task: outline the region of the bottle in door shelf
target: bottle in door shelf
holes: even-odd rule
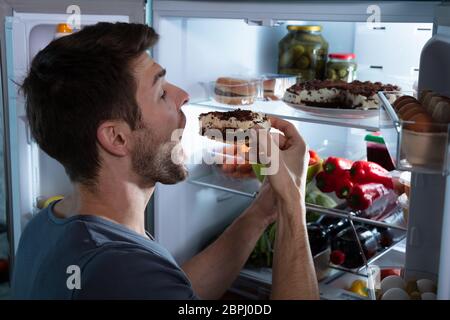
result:
[[[391,171],[395,169],[395,166],[391,156],[390,155],[385,143],[383,137],[378,134],[368,134],[365,138],[367,145],[367,160],[372,162],[377,163],[387,170]]]
[[[331,240],[331,247],[332,251],[331,256],[331,262],[336,265],[340,265],[346,268],[352,269],[364,266],[364,260],[361,254],[360,248],[356,240],[354,231],[352,227],[349,227],[341,231],[335,238]],[[375,234],[364,226],[356,226],[357,234],[367,260],[374,256],[380,248]]]
[[[73,31],[69,24],[65,23],[61,23],[56,26],[56,30],[55,39],[61,38],[61,37],[72,34],[73,32]]]

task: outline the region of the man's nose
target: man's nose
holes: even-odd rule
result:
[[[189,99],[190,98],[188,93],[182,89],[174,85],[170,84],[169,85],[173,95],[172,96],[178,110],[181,109],[182,106],[188,103]]]

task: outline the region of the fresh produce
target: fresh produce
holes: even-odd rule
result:
[[[353,163],[349,160],[336,157],[329,157],[323,163],[323,171],[316,175],[316,185],[321,191],[326,193],[335,192],[337,197],[341,199],[347,199],[348,204],[352,209],[361,210],[365,210],[376,200],[388,194],[390,190],[394,190],[394,183],[388,171],[376,163],[365,161],[357,161]]]
[[[355,280],[352,284],[348,290],[349,291],[360,295],[366,297],[368,297],[368,291],[367,284],[365,281],[361,280]]]
[[[380,198],[385,195],[389,194],[389,190],[382,184],[378,183],[370,183],[366,184],[357,184],[353,186],[352,191],[348,199],[348,203],[352,209],[359,210],[364,210],[368,208],[372,205],[374,201]]]
[[[258,267],[271,267],[273,260],[273,251],[276,235],[276,223],[274,223],[268,227],[258,241],[249,259],[249,264]],[[307,184],[306,191],[305,202],[322,206],[328,208],[332,208],[338,205],[332,198],[318,190],[314,183],[312,182]],[[315,222],[320,215],[313,212],[307,211],[307,222]]]
[[[370,183],[379,183],[383,184],[387,188],[394,189],[392,178],[389,176],[389,172],[377,163],[365,161],[355,161],[350,169],[350,173],[352,181],[359,184]]]
[[[316,179],[316,184],[320,191],[327,193],[334,192],[336,187],[336,177],[329,175],[324,171],[322,171],[317,174]]]
[[[399,269],[385,268],[387,269],[381,269],[380,274],[380,280],[382,280],[387,277],[392,275],[399,276],[401,275],[401,270]],[[415,290],[410,290],[411,292]],[[416,284],[415,282],[414,280],[414,284]],[[414,287],[417,288],[417,287],[418,286]]]
[[[354,184],[351,180],[350,175],[348,171],[346,171],[341,177],[341,178],[337,183],[336,187],[335,192],[338,198],[343,199],[347,199],[352,191],[353,189]]]
[[[347,159],[336,157],[329,157],[324,161],[323,166],[324,171],[328,174],[335,174],[339,175],[351,169],[353,162],[353,161]]]
[[[309,166],[315,165],[316,164],[320,162],[321,160],[318,154],[313,150],[309,150]]]

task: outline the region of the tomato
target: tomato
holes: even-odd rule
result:
[[[320,158],[317,153],[313,150],[309,150],[309,155],[310,157],[309,162],[309,166],[314,165],[320,160]]]
[[[401,270],[399,269],[382,269],[380,273],[380,280],[382,280],[388,276],[394,275],[399,276],[401,275]]]

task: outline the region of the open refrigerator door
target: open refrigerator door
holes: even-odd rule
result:
[[[69,3],[63,7],[60,3],[56,4],[52,1],[42,1],[38,5],[19,1],[1,2],[1,14],[4,24],[1,28],[3,98],[4,104],[3,108],[5,143],[4,159],[5,165],[5,188],[6,206],[9,247],[6,251],[10,271],[14,264],[14,257],[22,231],[31,217],[41,208],[51,202],[71,192],[71,184],[62,166],[39,148],[31,136],[26,119],[24,101],[19,89],[31,62],[36,53],[54,39],[76,31],[83,26],[103,21],[112,22],[144,22],[144,10],[142,1],[130,1],[126,4],[119,1],[99,1],[95,3],[81,1],[75,6]]]

